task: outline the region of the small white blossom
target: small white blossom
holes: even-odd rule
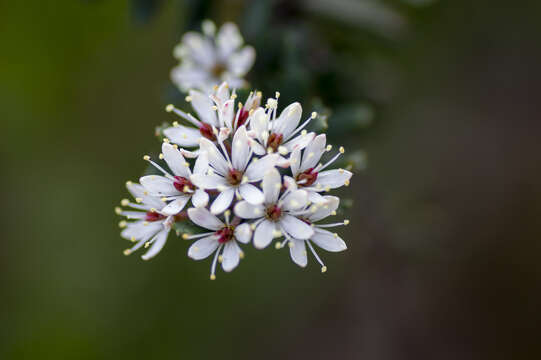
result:
[[[184,93],[193,88],[198,89],[207,94],[211,92],[214,86],[224,81],[228,82],[232,87],[238,88],[246,86],[244,77],[253,65],[255,58],[255,49],[250,46],[243,46],[244,40],[236,25],[232,23],[224,23],[216,34],[214,23],[207,20],[203,24],[203,34],[196,32],[189,32],[184,35],[181,41],[174,49],[174,56],[181,62],[171,72],[171,78],[174,84]]]
[[[206,206],[209,200],[208,194],[202,189],[197,189],[190,180],[192,173],[189,164],[182,155],[179,150],[165,141],[162,146],[162,153],[159,157],[163,158],[173,173],[172,175],[145,155],[145,160],[149,161],[152,165],[162,172],[166,176],[154,175],[143,176],[139,181],[151,195],[162,197],[160,200],[168,204],[161,210],[164,214],[171,215],[179,214],[191,198],[193,204],[197,207]],[[193,174],[202,174],[206,173],[208,166],[208,161],[206,153],[201,153],[195,162]]]
[[[342,222],[325,224],[315,223],[331,215],[335,214],[339,204],[339,198],[334,196],[324,196],[324,201],[320,203],[312,205],[304,210],[298,213],[298,216],[306,223],[310,224],[314,230],[314,234],[307,239],[299,239],[292,237],[287,238],[279,247],[283,247],[287,242],[290,249],[290,255],[293,261],[299,266],[304,267],[307,265],[307,253],[305,244],[308,246],[316,259],[322,267],[322,272],[325,272],[327,268],[313,248],[312,243],[325,250],[332,252],[339,252],[347,249],[345,242],[336,234],[324,229],[327,228],[349,224],[349,219]]]
[[[165,215],[162,211],[165,204],[158,197],[150,196],[143,186],[128,181],[126,185],[128,190],[136,200],[136,203],[131,202],[127,199],[122,200],[122,204],[135,210],[124,210],[119,207],[115,209],[118,215],[124,216],[129,220],[136,220],[134,221],[121,221],[119,224],[122,229],[121,237],[136,243],[133,247],[125,250],[123,254],[128,255],[140,248],[144,245],[145,247],[152,246],[141,258],[147,260],[158,254],[164,246],[171,228],[173,217]]]
[[[234,209],[236,215],[244,219],[252,219],[256,220],[251,225],[254,230],[254,246],[260,250],[268,246],[274,237],[278,237],[282,235],[287,238],[306,239],[310,238],[314,233],[312,227],[297,217],[296,213],[306,207],[308,203],[308,195],[306,191],[296,189],[292,183],[282,193],[282,182],[280,174],[275,167],[265,173],[262,182],[264,197],[263,203],[255,205],[245,201],[241,201],[237,203]]]
[[[195,235],[189,235],[185,234],[184,238],[189,240],[194,239],[199,239],[189,248],[188,255],[191,259],[198,260],[205,259],[213,253],[215,254],[211,267],[211,273],[210,278],[214,281],[216,264],[217,260],[221,262],[223,270],[227,272],[231,271],[239,264],[239,260],[245,256],[237,242],[245,243],[249,243],[252,233],[249,225],[246,223],[239,225],[237,221],[231,224],[229,220],[230,214],[229,210],[225,212],[225,223],[214,215],[209,212],[206,208],[189,208],[188,215],[191,221],[204,228],[213,231]]]

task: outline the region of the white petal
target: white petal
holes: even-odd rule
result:
[[[256,137],[262,145],[266,144],[266,141],[269,135],[268,133],[269,123],[269,115],[265,113],[265,110],[260,107],[252,114],[252,118],[250,121],[250,125]]]
[[[206,95],[200,92],[195,90],[190,90],[189,94],[191,98],[191,104],[197,114],[199,119],[203,122],[211,125],[215,127],[219,125],[218,124],[215,111],[212,108],[213,104],[211,99]]]
[[[229,59],[229,69],[234,75],[242,77],[248,72],[253,65],[256,56],[254,48],[250,46],[245,46],[240,50],[232,55]]]
[[[302,112],[302,108],[298,101],[289,105],[282,111],[280,115],[273,124],[273,132],[278,134],[282,134],[284,139],[288,139],[289,135],[296,129],[299,124],[301,118]]]
[[[262,205],[253,205],[245,201],[241,201],[236,204],[234,210],[235,214],[240,217],[246,219],[254,219],[262,217],[264,214],[264,209]]]
[[[263,178],[261,185],[264,193],[265,199],[265,204],[270,205],[268,204],[273,204],[277,203],[282,185],[280,173],[274,168],[272,168],[266,172]]]
[[[189,208],[188,211],[188,216],[192,222],[204,228],[216,231],[224,227],[224,223],[214,215],[209,212],[206,208]]]
[[[229,186],[226,180],[222,177],[216,174],[210,175],[197,174],[193,174],[190,178],[190,180],[193,184],[202,189],[216,189],[222,186]]]
[[[126,184],[128,190],[134,198],[138,198],[142,199],[142,204],[148,211],[152,208],[159,210],[166,205],[160,199],[160,197],[148,195],[148,191],[142,185],[130,182]]]
[[[232,129],[232,124],[235,113],[235,101],[233,100],[227,100],[223,105],[221,109],[221,114],[222,120],[225,125],[228,129]]]
[[[212,142],[204,138],[200,138],[200,146],[201,150],[207,152],[208,159],[211,166],[219,173],[224,176],[228,175],[229,170],[229,166],[226,160],[222,154]]]
[[[168,143],[163,142],[162,147],[162,151],[165,161],[173,173],[174,175],[183,177],[188,179],[191,174],[188,164],[182,155],[179,150],[175,149],[175,147]]]
[[[206,82],[209,75],[205,69],[188,65],[188,66],[184,63],[180,65],[175,67],[171,71],[170,76],[173,83],[184,93],[193,88],[201,88]]]
[[[140,257],[144,260],[148,260],[150,259],[159,253],[165,244],[169,233],[169,228],[168,228],[161,231],[157,234],[156,234],[151,246],[149,250],[143,255]]]
[[[287,211],[298,210],[304,208],[308,203],[308,195],[307,191],[303,190],[294,190],[289,193],[282,201],[282,208]]]
[[[313,205],[317,210],[314,212],[309,214],[308,219],[312,222],[316,222],[325,218],[329,216],[338,208],[339,204],[339,198],[334,196],[324,196],[320,197],[325,201],[324,202]]]
[[[260,156],[265,154],[266,153],[266,149],[260,143],[255,140],[251,140],[250,143],[250,145],[252,149],[255,154]]]
[[[161,214],[162,213],[166,215],[175,215],[177,214],[183,209],[190,198],[190,196],[181,196],[171,202],[161,210]]]
[[[257,227],[254,233],[254,246],[258,249],[262,249],[268,246],[274,237],[274,233],[276,229],[275,223],[268,220],[263,220]]]
[[[315,137],[314,140],[309,143],[308,146],[304,149],[304,153],[302,159],[302,163],[300,168],[300,172],[303,172],[311,168],[315,168],[319,161],[322,155],[325,151],[326,143],[326,137],[324,133]]]
[[[218,238],[216,235],[210,235],[212,236],[205,237],[199,240],[192,244],[188,251],[188,256],[195,260],[199,260],[203,259],[207,257],[211,254],[217,249],[219,245]]]
[[[308,198],[309,202],[316,204],[321,204],[326,202],[325,197],[316,192],[311,190],[307,190],[308,194]]]
[[[283,230],[289,234],[292,237],[296,239],[308,239],[315,233],[311,226],[295,217],[287,214],[286,214],[278,221]]]
[[[235,170],[244,171],[250,159],[250,148],[248,136],[247,137],[245,126],[239,127],[234,136],[232,146],[232,163]]]
[[[216,57],[213,45],[208,38],[197,32],[188,32],[183,35],[182,40],[182,45],[186,48],[185,55],[181,58],[190,58],[193,62],[205,67],[211,67]]]
[[[327,187],[330,187],[332,189],[338,188],[342,186],[351,178],[352,174],[350,171],[344,170],[335,169],[331,170],[328,170],[320,172],[317,177],[315,184],[312,185],[312,187],[318,188],[318,184],[321,190],[323,190]]]
[[[222,105],[223,104],[230,98],[229,86],[226,82],[222,82],[215,92],[214,95]]]
[[[187,150],[183,148],[180,148],[179,150],[184,157],[187,158],[193,159],[198,157],[200,153],[201,153],[199,149],[194,149],[193,151]]]
[[[194,165],[193,172],[195,174],[205,174],[208,169],[208,156],[206,152],[200,152]]]
[[[171,142],[180,145],[178,146],[194,147],[199,145],[199,140],[202,136],[199,130],[195,128],[179,125],[175,127],[166,128],[164,131],[164,135],[169,138]]]
[[[240,185],[239,190],[241,197],[248,202],[254,205],[261,204],[263,203],[265,199],[264,196],[263,192],[253,185],[248,183]]]
[[[206,207],[208,203],[209,199],[209,195],[203,190],[201,189],[197,189],[193,195],[192,198],[192,204],[196,207]]]
[[[293,261],[298,265],[304,268],[307,264],[307,254],[306,250],[305,241],[303,240],[297,240],[293,239],[292,242],[293,246],[290,247],[290,255]]]
[[[242,251],[236,242],[233,240],[226,243],[222,255],[223,259],[222,263],[222,267],[224,271],[229,272],[231,271],[238,265],[240,257],[240,252]]]
[[[237,27],[234,23],[228,22],[222,25],[218,32],[216,36],[216,43],[218,47],[219,53],[222,58],[225,59],[242,45],[243,39]]]
[[[252,231],[250,225],[247,223],[242,223],[235,228],[234,233],[235,237],[239,242],[244,243],[249,243],[251,239],[252,235]]]
[[[288,150],[286,151],[291,152],[296,149],[303,149],[314,139],[315,135],[316,134],[312,132],[304,135],[300,135],[290,140],[289,140],[285,143],[282,145]]]
[[[265,174],[271,169],[273,169],[279,157],[279,154],[273,153],[274,154],[269,154],[261,158],[256,161],[252,160],[246,169],[245,174],[248,177],[249,181],[253,182],[261,180]]]
[[[296,149],[291,153],[289,161],[291,169],[292,174],[295,178],[299,173],[300,166],[301,160],[301,151],[300,149]]]
[[[144,221],[138,221],[129,223],[126,228],[122,230],[121,235],[122,238],[129,240],[133,239],[137,241],[141,241],[145,242],[155,235],[159,231],[163,229],[163,226],[161,222],[152,222],[148,223]]]
[[[226,210],[231,204],[232,201],[234,196],[235,191],[233,188],[229,188],[226,190],[221,192],[216,198],[213,202],[210,209],[213,214],[219,214]]]
[[[140,182],[145,188],[149,193],[157,195],[182,195],[173,185],[173,181],[163,176],[157,175],[148,175],[140,178]]]
[[[338,236],[326,230],[320,229],[316,227],[315,233],[310,240],[318,246],[323,249],[332,252],[338,252],[343,251],[347,249],[345,242]]]

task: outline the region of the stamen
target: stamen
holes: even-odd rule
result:
[[[169,112],[174,112],[175,114],[189,122],[199,128],[202,126],[202,123],[198,120],[192,115],[181,110],[177,108],[174,105],[170,104],[166,106],[166,111]]]
[[[305,241],[316,259],[322,267],[321,270],[322,274],[323,273],[327,271],[327,267],[325,265],[319,257],[312,246],[310,242],[310,241],[307,240]]]
[[[343,150],[343,147],[341,147],[339,153],[338,153],[326,163],[323,165],[318,165],[315,170],[315,171],[320,172],[331,164],[345,152],[341,151]]]
[[[224,244],[221,244],[216,251],[212,264],[211,269],[211,273],[210,278],[211,280],[215,280],[216,277],[215,274],[216,265],[220,250],[222,249],[223,245]]]

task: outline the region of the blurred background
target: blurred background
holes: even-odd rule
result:
[[[215,357],[226,359],[538,359],[541,355],[540,180],[540,2],[392,0],[386,1],[324,0],[254,1],[62,0],[58,1],[0,1],[0,148],[2,163],[2,248],[0,255],[0,359],[204,359]],[[313,257],[304,271],[291,262],[287,251],[247,249],[246,260],[231,274],[217,273],[217,281],[208,281],[209,261],[195,262],[186,257],[188,242],[171,236],[163,252],[149,263],[121,253],[129,244],[120,238],[114,207],[126,196],[125,180],[137,180],[145,166],[141,156],[158,148],[154,127],[172,119],[163,106],[171,102],[183,107],[183,97],[169,81],[169,70],[176,64],[171,51],[185,31],[199,28],[204,18],[238,23],[246,41],[257,49],[257,60],[247,79],[267,95],[282,92],[281,105],[300,99],[306,112],[316,110],[328,115],[330,141],[352,151],[357,169],[351,185],[340,194],[353,200],[350,226],[339,230],[350,248],[343,254],[320,253],[330,270],[322,275]]]

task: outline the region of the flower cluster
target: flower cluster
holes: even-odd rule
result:
[[[327,144],[325,135],[307,131],[308,124],[318,116],[314,111],[302,121],[302,106],[295,102],[278,111],[279,92],[264,102],[260,92],[251,92],[243,103],[239,102],[235,90],[231,91],[227,82],[223,82],[208,93],[190,89],[186,99],[191,105],[195,114],[187,113],[172,105],[167,105],[166,110],[177,115],[179,119],[163,131],[164,138],[159,155],[155,158],[145,155],[143,159],[152,165],[155,174],[141,177],[138,184],[128,182],[127,187],[135,201],[124,199],[115,211],[128,219],[120,222],[122,237],[135,243],[124,252],[127,256],[143,246],[150,248],[142,257],[145,261],[159,253],[176,224],[189,223],[191,231],[183,231],[182,238],[194,241],[187,252],[190,259],[201,260],[213,255],[210,278],[214,279],[218,262],[226,272],[233,270],[245,255],[240,244],[252,243],[256,249],[265,249],[275,239],[279,239],[274,245],[279,250],[287,245],[292,260],[301,267],[307,266],[307,246],[325,272],[327,268],[317,254],[313,245],[332,252],[346,250],[345,242],[336,234],[326,228],[349,224],[348,220],[330,223],[319,223],[330,216],[335,215],[340,202],[338,197],[327,195],[330,190],[349,185],[352,172],[341,168],[333,168],[333,164],[344,152],[342,146],[333,154],[333,147]],[[227,23],[218,32],[216,43],[223,56],[235,56],[232,49],[238,49],[241,43],[237,30]],[[214,35],[214,27],[207,23],[206,38],[185,35],[184,43],[194,43],[196,38],[205,43]],[[190,50],[198,49],[194,44]]]

